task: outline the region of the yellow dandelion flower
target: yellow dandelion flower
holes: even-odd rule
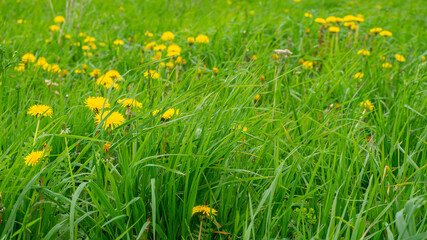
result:
[[[257,60],[258,59],[256,55],[254,55],[250,58],[253,60]]]
[[[156,54],[153,58],[152,57],[153,61],[157,61],[161,59],[162,55],[162,52],[156,52]]]
[[[144,35],[148,37],[153,37],[153,33],[152,33],[148,31],[147,32],[146,31]]]
[[[42,65],[42,69],[48,71],[52,70],[51,69],[51,65],[48,63],[46,63]]]
[[[344,22],[344,26],[350,28],[351,30],[354,25],[355,27],[355,23],[353,22]]]
[[[167,68],[172,69],[174,67],[174,63],[173,62],[169,62],[165,64]]]
[[[129,98],[125,99],[121,99],[117,101],[118,103],[122,105],[122,107],[127,107],[142,108],[142,103],[133,98]]]
[[[359,105],[364,108],[364,109],[368,111],[372,111],[374,108],[374,107],[371,102],[370,100],[364,100],[366,101],[362,101]]]
[[[312,69],[314,64],[312,61],[307,60],[303,62],[302,65],[304,68],[308,69]]]
[[[169,45],[169,46],[167,50],[167,57],[179,56],[181,53],[181,47],[180,47],[176,44],[173,44]]]
[[[426,57],[424,56],[423,57],[422,55],[421,60],[423,63],[426,59]]]
[[[176,58],[175,63],[176,64],[181,64],[183,62],[183,58],[179,56],[179,57]]]
[[[96,39],[95,38],[90,36],[86,36],[85,40],[84,38],[84,43],[88,43],[95,42]]]
[[[27,22],[25,21],[27,20],[19,19],[18,18],[17,23],[20,24]]]
[[[59,65],[55,64],[52,64],[51,67],[50,72],[55,73],[60,73],[61,71],[61,67],[60,69]]]
[[[354,20],[355,21],[359,22],[363,22],[364,20],[364,19],[362,15],[359,15],[355,17]]]
[[[167,48],[166,45],[162,44],[160,44],[155,46],[152,48],[156,51],[161,51]]]
[[[35,66],[44,66],[42,65],[47,64],[47,62],[45,58],[43,57],[39,57],[41,58],[38,58],[36,63]]]
[[[104,108],[109,108],[111,107],[109,101],[103,97],[90,97],[86,99],[84,103],[85,103],[86,107],[93,111],[100,111]]]
[[[304,12],[304,16],[307,18],[311,18],[314,16],[310,13],[306,12],[305,14]]]
[[[212,69],[214,74],[217,75],[219,73],[219,69],[215,67],[212,68],[214,69]]]
[[[50,27],[49,25],[49,30],[53,32],[55,32],[59,31],[59,27],[56,25],[51,25]]]
[[[100,70],[95,68],[96,69],[93,69],[91,73],[89,75],[96,78],[100,75]]]
[[[254,97],[253,101],[254,99],[255,102],[259,101],[259,100],[261,96],[258,94]]]
[[[164,32],[161,37],[161,40],[166,41],[171,41],[173,40],[175,36],[172,32],[168,31],[166,32]]]
[[[340,32],[340,31],[339,27],[332,26],[330,27],[329,28],[329,32],[336,33]]]
[[[54,18],[54,22],[57,23],[63,23],[65,20],[66,19],[62,16],[57,16]]]
[[[375,34],[380,33],[383,29],[378,27],[377,28],[373,28],[369,30],[370,33],[374,33]]]
[[[21,72],[25,70],[25,64],[23,63],[19,63],[18,65],[14,67],[14,71],[15,70],[19,72]]]
[[[29,154],[24,158],[25,160],[25,164],[28,166],[35,166],[43,157],[45,153],[45,151],[34,151]]]
[[[381,65],[383,66],[381,67],[386,68],[391,68],[392,66],[393,65],[388,62],[385,63]]]
[[[250,15],[254,15],[255,13],[254,9],[253,11],[252,9],[249,13]]]
[[[201,34],[197,36],[195,40],[196,40],[197,43],[205,44],[209,43],[209,38],[205,35],[203,34]]]
[[[111,128],[109,129],[113,129],[121,125],[125,122],[125,119],[121,113],[117,112],[111,112],[111,115],[109,110],[96,114],[95,119],[96,124],[100,124],[102,121],[104,129]]]
[[[25,54],[24,54],[21,60],[26,64],[30,63],[34,63],[36,60],[35,56],[31,53],[27,53]]]
[[[124,45],[124,41],[119,39],[113,41],[113,45],[116,46]]]
[[[355,74],[354,77],[354,78],[359,79],[363,78],[364,74],[364,73],[359,72]]]
[[[114,81],[109,77],[105,75],[101,75],[101,77],[100,75],[96,82],[97,85],[101,85],[105,87],[106,88],[110,88],[113,83],[114,85]]]
[[[193,37],[188,37],[187,40],[189,44],[194,44],[195,40],[195,38]]]
[[[321,24],[325,24],[326,22],[326,20],[322,18],[317,18],[316,17],[315,22]]]
[[[401,62],[405,62],[405,57],[403,55],[399,54],[395,54],[395,57],[397,61]]]
[[[370,51],[369,50],[361,49],[357,52],[357,55],[361,55],[362,54],[364,56],[369,56],[370,55]]]
[[[392,35],[393,34],[389,31],[386,30],[382,31],[378,34],[381,36],[391,37]]]
[[[89,42],[89,47],[92,49],[96,49],[97,47],[95,46],[97,45],[91,42],[90,44]]]
[[[355,21],[356,17],[352,15],[348,15],[344,17],[344,21],[347,22],[351,22]]]
[[[159,74],[158,72],[154,70],[149,70],[151,71],[146,71],[144,74],[145,77],[149,76],[151,79],[157,79],[159,78]]]
[[[192,212],[192,216],[198,213],[210,218],[211,216],[211,214],[216,216],[218,211],[205,205],[199,205],[194,207],[193,206]]]
[[[336,22],[336,17],[334,16],[330,16],[328,17],[324,20],[328,23],[332,23]]]
[[[110,70],[106,72],[105,75],[107,77],[111,78],[113,82],[114,81],[121,81],[122,79],[120,73],[116,70]]]
[[[169,109],[163,113],[162,117],[160,118],[164,121],[166,121],[172,118],[172,117],[175,113],[175,109],[173,108],[171,108]],[[180,110],[177,110],[177,114],[178,112]]]
[[[154,41],[147,43],[144,48],[148,50],[149,50],[153,49],[156,45],[156,42]]]
[[[48,117],[52,118],[53,112],[52,108],[51,107],[46,105],[37,104],[32,106],[31,106],[28,111],[27,114],[38,117],[42,116],[47,117]]]

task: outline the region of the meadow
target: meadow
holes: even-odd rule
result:
[[[359,239],[418,240],[427,239],[427,21],[427,7],[423,0],[351,0],[271,0],[267,1],[219,0],[122,0],[2,0],[0,6],[0,239],[249,239]]]

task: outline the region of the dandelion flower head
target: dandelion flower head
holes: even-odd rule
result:
[[[37,104],[32,106],[31,106],[28,111],[27,114],[38,117],[42,116],[47,117],[52,117],[53,113],[53,112],[52,108],[46,105]]]
[[[142,108],[142,103],[133,98],[126,98],[128,99],[124,98],[126,99],[118,99],[120,100],[116,101],[124,107],[127,107]]]
[[[203,34],[201,34],[197,36],[195,40],[196,40],[197,43],[205,44],[209,43],[209,38],[205,35]]]
[[[106,130],[108,128],[113,129],[121,125],[125,122],[125,119],[121,113],[117,112],[111,112],[111,115],[109,110],[96,114],[95,119],[96,124],[100,124],[103,120],[103,126]]]
[[[104,108],[110,108],[111,106],[108,100],[103,97],[90,97],[86,99],[84,103],[85,103],[86,107],[93,111],[100,111]]]
[[[35,166],[42,158],[45,152],[46,151],[34,151],[29,154],[24,158],[25,160],[25,164],[29,166]]]
[[[171,41],[173,40],[175,36],[172,32],[168,31],[166,32],[164,32],[161,37],[161,40],[166,41]]]
[[[194,207],[193,206],[192,212],[192,216],[196,214],[197,213],[204,215],[202,216],[210,217],[211,215],[211,214],[216,216],[218,211],[205,205],[199,205]]]

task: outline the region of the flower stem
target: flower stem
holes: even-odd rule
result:
[[[35,146],[35,142],[36,140],[39,127],[40,122],[40,118],[38,118],[37,123],[36,129],[33,141],[33,148]]]
[[[70,156],[69,154],[68,141],[66,137],[64,138],[65,140],[65,144],[67,153],[69,168],[72,181],[73,187],[73,191],[75,191],[75,185],[74,178],[72,170]]]

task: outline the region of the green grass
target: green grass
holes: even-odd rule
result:
[[[53,1],[0,1],[0,239],[397,239],[427,239],[427,84],[426,63],[421,60],[426,51],[427,36],[424,1],[313,1],[230,1],[144,1]],[[120,112],[126,119],[125,123],[111,130],[95,125],[94,114],[84,103],[89,96],[104,96],[111,104],[111,110]],[[159,39],[164,31],[172,31],[175,35],[173,42],[182,48],[181,57],[187,61],[170,69],[159,64],[176,60],[163,54],[161,60],[152,60],[156,52],[142,49],[150,41],[171,45]],[[341,24],[337,49],[334,34],[329,33],[313,20],[330,16],[343,17],[350,14],[365,16],[357,34]],[[123,77],[119,90],[96,85],[96,79],[88,74],[97,67],[102,74],[111,69],[117,70]],[[22,72],[15,69],[26,52],[70,72],[65,76],[45,70],[30,62]],[[53,117],[36,118],[26,113],[33,104],[44,104],[53,108]],[[33,151],[41,151],[45,147],[50,151],[34,166],[26,166],[24,158]],[[129,114],[116,100],[133,97],[143,104]],[[191,216],[195,205],[206,205],[218,211],[214,219],[198,214]],[[80,32],[95,38],[96,49],[90,50],[93,56],[86,56],[81,47],[85,44]],[[56,15],[65,16],[65,24],[59,24],[62,33],[48,31]],[[189,45],[186,38],[206,34],[211,43]],[[271,59],[275,49],[289,49],[294,55],[280,60]],[[369,34],[369,29],[380,27],[393,33],[392,38]],[[179,113],[166,122],[159,117],[169,108],[179,109]],[[143,74],[149,69],[158,71],[160,79],[149,79]],[[299,63],[300,59],[312,61],[314,68],[305,68]],[[372,112],[359,105],[364,100],[372,101]],[[356,55],[359,49],[369,49],[370,56]],[[397,52],[405,57],[405,63],[394,59]],[[117,47],[112,42],[117,39],[124,40],[124,45]],[[112,144],[109,151],[102,150],[106,142]],[[381,67],[386,61],[393,65],[387,69]],[[359,72],[365,75],[359,80],[353,76]],[[50,80],[58,85],[48,86],[44,80]],[[304,17],[305,12],[313,13],[313,18]],[[150,38],[143,34],[148,31],[155,35]],[[261,97],[256,103],[253,99],[258,93]],[[76,74],[86,64],[87,70]],[[66,127],[71,133],[60,132]],[[319,32],[324,40],[319,44]]]

